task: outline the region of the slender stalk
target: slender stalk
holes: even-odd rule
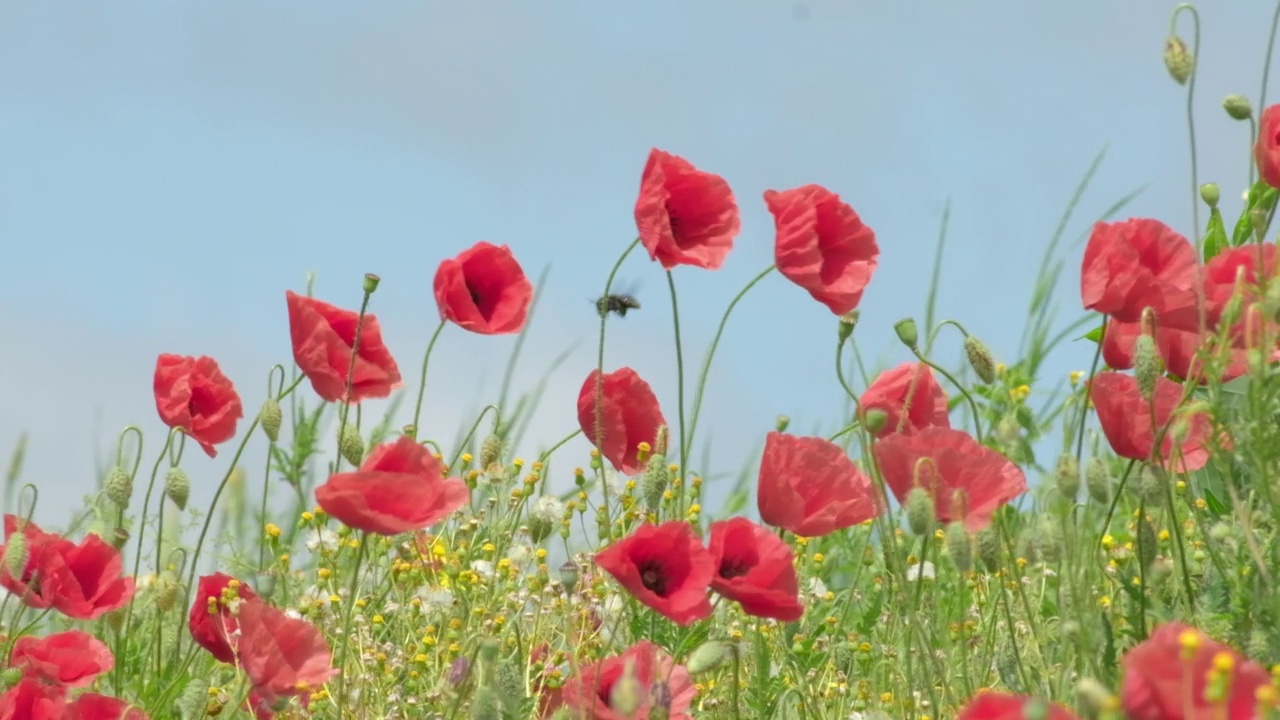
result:
[[[677,373],[677,402],[680,444],[680,465],[678,474],[680,491],[678,495],[678,507],[681,518],[684,514],[684,481],[688,473],[687,466],[688,462],[689,448],[685,432],[684,369],[677,294],[672,272],[666,272],[671,301],[674,331],[674,339]]]
[[[1197,251],[1197,257],[1203,257],[1203,227],[1200,220],[1200,205],[1198,175],[1198,161],[1193,106],[1197,73],[1197,68],[1193,66],[1189,79],[1186,100],[1186,115],[1189,137],[1192,182],[1191,189],[1195,247]],[[1196,66],[1200,61],[1200,21],[1197,9],[1190,3],[1182,3],[1175,8],[1171,17],[1170,35],[1174,35],[1178,15],[1185,10],[1192,15],[1194,28],[1192,54],[1193,62]]]
[[[368,535],[362,531],[359,538],[359,546],[352,570],[352,576],[349,588],[349,600],[344,617],[341,647],[338,663],[339,673],[338,680],[339,686],[337,700],[339,720],[345,716],[348,684],[346,662],[348,651],[353,642],[350,636],[353,615],[358,596],[360,567],[363,560],[368,542]]]
[[[600,312],[600,330],[597,353],[597,363],[594,393],[593,426],[593,443],[598,449],[604,447],[602,415],[603,405],[604,352],[608,312]],[[603,295],[608,296],[611,292],[615,277],[627,257],[640,243],[638,236],[626,249],[615,263],[608,276]],[[608,482],[602,482],[603,508],[606,522],[610,516],[610,502]]]
[[[424,400],[427,374],[430,355],[438,338],[448,322],[442,320],[431,337],[424,355],[420,373],[419,386],[412,422],[415,440],[418,435],[420,416]]]

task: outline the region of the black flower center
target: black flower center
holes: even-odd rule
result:
[[[651,561],[644,563],[639,566],[642,582],[645,587],[656,594],[665,597],[667,592],[667,579],[660,564]]]
[[[467,288],[471,299],[474,304],[479,307],[481,303],[481,297],[478,291],[472,286],[468,285]]]
[[[674,242],[678,245],[682,245],[683,235],[683,222],[672,206],[668,203],[665,207],[670,231]]]
[[[751,570],[751,565],[744,560],[739,559],[735,560],[731,560],[725,559],[721,564],[719,568],[719,576],[725,579],[731,579],[745,575]]]

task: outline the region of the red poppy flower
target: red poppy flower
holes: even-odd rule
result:
[[[1147,639],[1127,652],[1122,659],[1124,674],[1121,696],[1126,715],[1133,720],[1197,720],[1211,717],[1226,720],[1253,720],[1257,707],[1256,690],[1271,683],[1267,671],[1232,648],[1208,637],[1198,630],[1177,622],[1158,625]],[[1229,682],[1223,683],[1229,690],[1226,702],[1211,703],[1204,698],[1215,656],[1226,653],[1234,661]]]
[[[560,692],[564,705],[582,716],[594,720],[626,720],[650,716],[650,710],[659,693],[664,705],[669,697],[670,705],[666,715],[671,720],[691,720],[690,707],[696,691],[691,677],[686,669],[678,664],[658,646],[646,639],[633,646],[620,655],[606,658],[580,668],[579,673],[567,681]],[[610,708],[610,698],[614,687],[623,676],[629,662],[633,664],[634,677],[647,692],[636,712],[625,716]],[[654,693],[654,685],[665,684],[661,691]]]
[[[899,502],[904,502],[912,489],[918,485],[930,493],[934,502],[936,519],[942,523],[962,521],[968,531],[975,532],[984,529],[997,509],[1027,490],[1025,475],[1021,469],[998,451],[982,445],[965,431],[931,426],[911,435],[895,434],[875,442],[873,451],[883,478]]]
[[[1187,239],[1159,221],[1151,219],[1131,219],[1126,221],[1110,223],[1101,222],[1096,225],[1085,249],[1081,280],[1082,299],[1085,308],[1113,316],[1122,321],[1131,322],[1138,321],[1144,308],[1151,307],[1159,311],[1185,301],[1178,296],[1195,290],[1198,262],[1195,250]]]
[[[43,580],[51,597],[53,607],[69,617],[84,620],[91,620],[127,605],[134,593],[134,578],[123,574],[123,561],[119,551],[96,534],[87,534],[78,544],[58,544],[51,546],[41,567]]]
[[[171,428],[180,428],[197,442],[209,457],[216,457],[215,446],[234,437],[238,420],[243,416],[241,401],[231,381],[223,374],[215,360],[207,356],[193,357],[162,353],[157,360],[153,386],[157,410],[163,422]]]
[[[847,314],[856,307],[877,266],[879,251],[873,231],[863,223],[857,213],[836,194],[816,184],[783,191],[767,190],[763,198],[776,223],[775,262],[781,274],[808,292],[837,315]]]
[[[679,264],[715,270],[720,267],[731,248],[740,228],[738,207],[728,183],[720,176],[699,170],[686,160],[655,148],[651,150],[642,177],[640,192],[635,209],[635,217],[640,239],[652,259],[659,261],[665,269],[670,270]]]
[[[1170,421],[1182,401],[1183,386],[1163,377],[1157,379],[1154,394],[1154,426],[1150,404],[1141,396],[1135,377],[1117,372],[1102,372],[1090,381],[1090,395],[1104,433],[1115,453],[1124,458],[1143,461],[1151,459],[1155,432],[1169,424],[1163,436],[1158,460],[1163,461],[1173,454],[1174,437],[1182,423]],[[1179,444],[1179,452],[1173,467],[1176,472],[1189,472],[1203,467],[1208,462],[1208,453],[1204,445],[1211,432],[1211,421],[1205,412],[1197,412],[1186,419],[1185,435]]]
[[[0,695],[0,720],[63,720],[66,703],[66,689],[59,685],[50,685],[33,678],[24,678]]]
[[[993,691],[980,691],[957,715],[956,720],[1022,720],[1033,715],[1028,712],[1024,712],[1024,708],[1031,708],[1038,704],[1042,705],[1045,712],[1035,715],[1046,720],[1078,720],[1076,716],[1067,709],[1059,705],[1028,697]]]
[[[582,386],[577,404],[580,426],[585,436],[618,471],[632,476],[643,470],[643,464],[636,458],[640,442],[655,443],[659,428],[666,424],[657,400],[650,386],[631,368],[624,367],[616,371],[604,375],[601,384],[602,401],[600,415],[600,425],[603,441],[596,437],[595,412],[598,371],[592,371]]]
[[[863,416],[869,409],[879,409],[886,414],[885,425],[875,436],[880,437],[898,431],[909,432],[929,426],[950,427],[947,396],[934,377],[931,369],[923,363],[907,362],[881,373],[868,387],[858,403]],[[901,418],[904,405],[908,409],[905,421]]]
[[[595,564],[611,575],[636,599],[680,625],[687,625],[710,616],[712,608],[707,595],[714,571],[710,554],[687,522],[672,520],[659,525],[642,525],[627,537],[610,545],[595,555]]]
[[[292,618],[280,610],[262,602],[251,602],[240,605],[238,617],[241,633],[239,652],[241,664],[253,686],[268,703],[275,698],[305,694],[322,685],[339,672],[332,664],[332,655],[322,633],[313,625],[305,620]]]
[[[193,640],[221,662],[234,665],[239,631],[239,623],[231,607],[259,601],[259,596],[248,586],[231,576],[218,572],[200,578],[192,607],[189,614],[188,626]]]
[[[82,694],[67,706],[64,717],[68,719],[73,718],[77,720],[149,720],[149,716],[142,710],[118,698],[90,692]]]
[[[26,606],[38,609],[50,608],[57,591],[49,584],[47,575],[48,556],[73,548],[75,544],[56,534],[44,532],[36,523],[6,513],[4,520],[6,543],[21,524],[26,544],[26,559],[20,577],[14,577],[7,568],[0,567],[0,585],[20,599]]]
[[[328,403],[344,398],[349,372],[351,377],[351,391],[347,402],[358,403],[365,398],[385,398],[402,383],[398,366],[383,342],[379,324],[375,315],[366,312],[362,322],[358,313],[288,291],[286,295],[294,359],[318,395]],[[355,342],[357,325],[360,329],[359,346],[352,370],[352,347]]]
[[[1260,245],[1253,244],[1224,250],[1207,263],[1204,270],[1204,295],[1210,327],[1216,327],[1225,308],[1235,292],[1238,277],[1244,281],[1242,304],[1247,305],[1260,299],[1256,288],[1262,281],[1276,276],[1276,248],[1274,244],[1267,243]]]
[[[1280,103],[1267,107],[1261,114],[1257,137],[1253,152],[1261,180],[1271,187],[1280,188]]]
[[[803,615],[804,609],[798,597],[798,581],[794,563],[794,554],[790,546],[768,529],[742,517],[736,517],[729,520],[713,523],[710,528],[709,548],[715,573],[711,581],[711,588],[721,595],[739,603],[745,612],[753,616],[770,618],[793,623]]]
[[[333,474],[315,490],[316,501],[325,512],[352,528],[385,535],[392,535],[425,528],[443,519],[468,501],[470,492],[461,478],[445,479],[443,467],[428,450],[408,436],[402,436],[395,441],[376,446],[357,471]]]
[[[22,636],[16,641],[9,659],[9,666],[22,670],[23,675],[70,687],[77,687],[90,684],[96,677],[114,667],[114,657],[107,646],[91,634],[78,630],[69,630],[44,637]]]
[[[532,285],[507,246],[499,246],[482,241],[439,265],[434,280],[434,292],[442,319],[447,319],[472,332],[486,335],[516,333],[523,329],[532,297]]]
[[[817,537],[870,520],[879,514],[880,508],[870,481],[838,445],[818,437],[802,437],[771,431],[767,436],[758,478],[757,503],[762,520],[771,526],[783,528],[799,536]]]

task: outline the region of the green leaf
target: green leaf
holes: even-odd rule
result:
[[[1220,517],[1224,515],[1228,514],[1229,510],[1225,504],[1220,500],[1209,490],[1205,488],[1205,499],[1209,510],[1216,515]]]
[[[1235,248],[1246,243],[1253,237],[1253,227],[1251,214],[1254,209],[1260,208],[1269,213],[1275,208],[1277,201],[1280,197],[1280,191],[1267,185],[1264,181],[1260,180],[1250,189],[1245,207],[1236,223],[1232,237],[1231,245]],[[1263,228],[1265,233],[1267,228]]]
[[[1079,338],[1082,339],[1089,340],[1095,343],[1101,342],[1103,336],[1104,326],[1100,325],[1096,328],[1095,328]]]
[[[1204,259],[1206,263],[1228,247],[1228,239],[1226,235],[1224,222],[1220,211],[1215,207],[1211,211],[1204,243]]]

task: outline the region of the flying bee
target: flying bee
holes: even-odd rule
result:
[[[597,311],[602,317],[606,315],[610,312],[616,313],[619,317],[625,317],[628,310],[638,310],[641,306],[640,302],[633,296],[628,294],[610,294],[600,298],[595,301]]]

